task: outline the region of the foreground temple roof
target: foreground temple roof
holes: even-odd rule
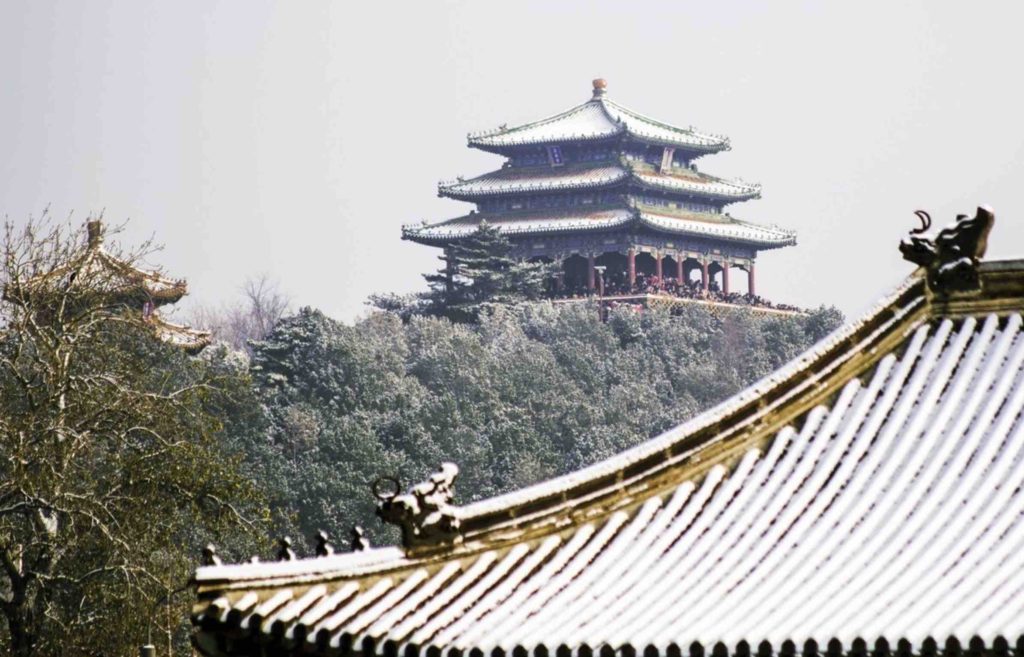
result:
[[[536,121],[509,128],[504,126],[496,130],[468,135],[469,145],[480,149],[500,152],[511,147],[599,140],[625,136],[647,143],[681,148],[698,153],[714,153],[729,149],[729,141],[727,137],[702,133],[691,128],[680,128],[648,117],[612,101],[604,95],[605,83],[595,80],[595,92],[592,99],[558,114]]]
[[[909,241],[904,252],[929,266],[916,272],[866,316],[830,336],[782,369],[702,415],[615,457],[574,473],[515,492],[462,507],[438,508],[455,532],[446,539],[407,538],[407,546],[279,563],[205,567],[197,570],[196,645],[208,655],[250,654],[481,655],[689,655],[901,654],[992,650],[1003,655],[1024,633],[1024,261],[989,262],[974,270],[970,254],[984,252],[984,240],[963,230],[944,239]]]
[[[421,242],[441,244],[473,234],[483,220],[506,236],[534,236],[608,229],[634,224],[645,226],[664,233],[694,237],[707,237],[753,245],[760,249],[770,249],[795,244],[796,237],[793,231],[741,221],[729,215],[668,210],[664,208],[635,205],[606,208],[565,210],[531,211],[489,214],[476,212],[439,223],[407,226],[403,227],[403,237]]]

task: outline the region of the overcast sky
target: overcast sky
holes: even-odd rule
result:
[[[18,222],[48,206],[58,216],[104,211],[109,222],[131,219],[127,240],[153,236],[166,247],[157,260],[169,274],[189,279],[192,303],[217,304],[234,298],[245,277],[267,272],[301,305],[312,305],[346,321],[364,312],[369,293],[420,289],[422,273],[436,268],[436,249],[400,240],[401,224],[461,215],[472,206],[436,197],[437,180],[473,176],[500,167],[500,157],[466,149],[466,132],[542,118],[589,99],[592,77],[607,78],[609,98],[664,121],[731,136],[733,151],[701,159],[701,170],[763,183],[763,199],[730,206],[733,216],[797,229],[799,246],[761,254],[757,290],[769,298],[809,306],[834,303],[849,315],[861,312],[912,270],[895,247],[915,221],[913,210],[924,207],[942,224],[984,202],[994,206],[997,217],[989,256],[1024,256],[1024,93],[1022,89],[1024,2],[639,2],[252,2],[61,2],[0,0],[0,212]]]

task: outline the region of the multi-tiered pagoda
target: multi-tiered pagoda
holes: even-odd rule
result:
[[[739,268],[747,273],[747,294],[755,295],[754,267],[757,251],[795,245],[795,232],[741,221],[724,210],[729,204],[760,197],[760,185],[719,178],[697,171],[696,159],[731,148],[728,138],[668,125],[634,112],[608,99],[605,80],[594,81],[591,100],[541,121],[469,136],[469,146],[507,157],[501,169],[475,178],[439,183],[439,196],[476,203],[477,209],[464,216],[437,223],[403,227],[403,238],[445,248],[475,231],[482,221],[496,227],[515,244],[517,255],[525,259],[547,260],[560,264],[559,286],[568,290],[595,290],[598,281],[635,291],[639,280],[688,284],[730,295],[730,269]]]

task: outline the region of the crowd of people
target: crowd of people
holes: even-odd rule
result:
[[[681,298],[798,312],[803,310],[792,305],[775,303],[755,294],[733,292],[725,293],[714,280],[710,281],[706,291],[700,281],[686,280],[680,281],[673,277],[658,277],[637,272],[635,284],[630,285],[626,276],[605,281],[603,292],[604,297],[617,297],[639,295],[666,295]],[[586,285],[577,283],[573,285],[554,285],[548,294],[555,299],[581,299],[597,296],[598,289],[589,290]]]

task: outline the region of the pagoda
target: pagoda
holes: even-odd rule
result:
[[[167,278],[155,272],[138,268],[131,263],[107,252],[103,247],[105,227],[99,219],[86,222],[86,243],[80,251],[71,255],[67,264],[27,280],[20,286],[7,286],[4,291],[5,300],[17,302],[30,296],[58,295],[73,285],[85,286],[99,296],[98,302],[113,312],[135,313],[142,317],[145,323],[160,340],[179,347],[190,353],[196,353],[210,343],[210,333],[169,322],[160,316],[159,307],[178,302],[187,292],[187,284],[184,280]]]
[[[438,196],[471,202],[478,207],[469,214],[444,221],[403,227],[403,239],[445,248],[474,232],[484,222],[497,228],[514,243],[514,255],[523,259],[558,263],[557,288],[592,292],[604,283],[635,291],[639,279],[684,283],[730,294],[730,269],[737,268],[747,273],[746,293],[755,296],[755,262],[758,251],[795,245],[795,232],[743,221],[724,211],[729,204],[761,197],[760,185],[725,179],[698,172],[696,161],[702,156],[730,149],[729,138],[667,125],[626,108],[608,99],[606,80],[596,79],[591,100],[540,121],[468,136],[468,145],[507,158],[501,169],[473,178],[439,183]]]

